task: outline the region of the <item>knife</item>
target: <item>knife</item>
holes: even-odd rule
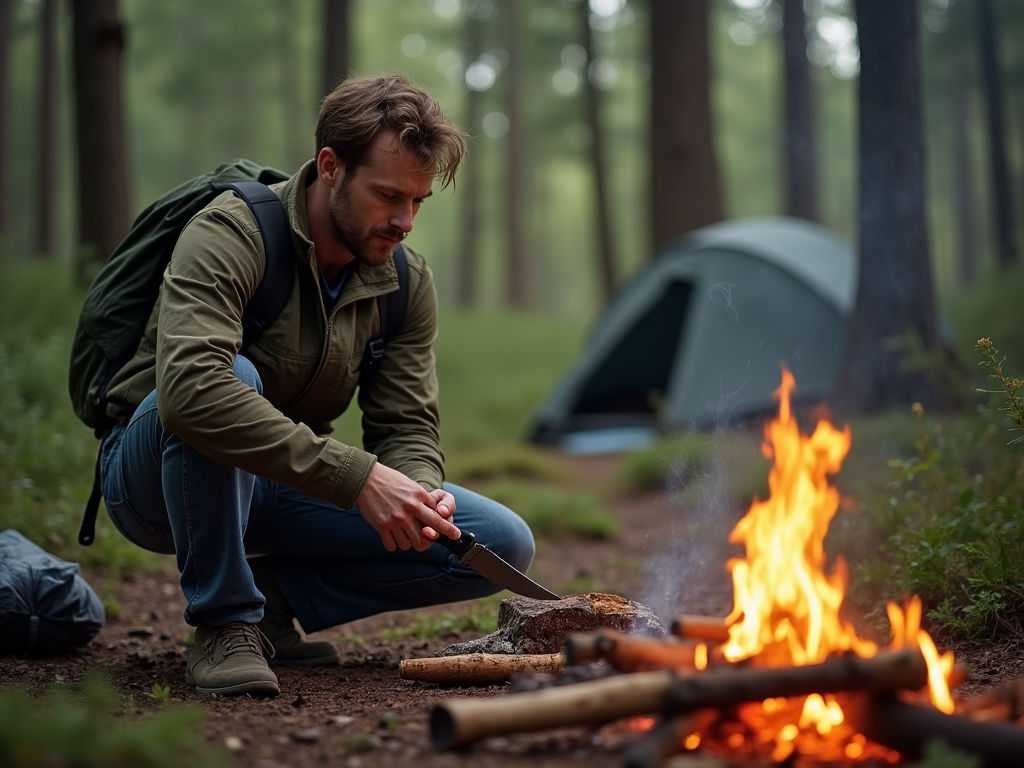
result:
[[[436,542],[457,556],[461,565],[471,568],[489,580],[505,589],[530,598],[545,600],[558,600],[563,599],[532,580],[483,545],[476,543],[474,534],[464,531],[459,539],[453,539],[440,535]]]

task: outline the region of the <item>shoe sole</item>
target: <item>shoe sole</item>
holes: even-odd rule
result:
[[[280,694],[280,689],[277,683],[267,680],[250,681],[234,685],[215,688],[209,688],[198,686],[190,673],[186,673],[185,678],[188,684],[194,686],[197,693],[205,695],[234,695],[253,694],[267,696]]]

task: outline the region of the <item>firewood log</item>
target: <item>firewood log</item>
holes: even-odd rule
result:
[[[956,715],[947,715],[935,709],[905,703],[889,695],[879,695],[858,697],[844,708],[849,723],[870,739],[899,752],[910,759],[920,759],[925,744],[940,738],[950,747],[981,757],[983,768],[1019,768],[1024,754],[1024,729],[1005,723],[979,722]]]
[[[673,638],[659,639],[630,636],[611,630],[601,630],[591,634],[571,634],[566,637],[564,651],[567,665],[573,666],[590,661],[604,660],[619,670],[628,672],[661,669],[695,669],[698,647],[701,643]]]
[[[672,635],[689,639],[707,641],[713,643],[723,643],[729,641],[729,629],[723,618],[691,615],[683,615],[672,621],[670,630]]]
[[[598,725],[624,717],[656,713],[667,688],[678,677],[672,670],[623,675],[571,685],[487,699],[476,698],[452,699],[436,704],[430,715],[430,731],[432,743],[437,750],[445,750],[460,747],[493,735],[579,725]]]
[[[401,679],[447,684],[481,684],[507,682],[516,672],[536,672],[553,673],[563,670],[564,660],[561,654],[488,654],[478,653],[452,656],[400,660],[399,665],[399,675]]]
[[[813,665],[778,668],[756,668],[712,670],[701,674],[681,677],[672,684],[665,694],[662,711],[666,715],[675,715],[710,707],[725,708],[749,701],[758,701],[769,698],[831,693],[842,691],[890,691],[898,689],[919,690],[927,685],[927,668],[923,656],[915,649],[895,652],[884,652],[867,659],[850,654]]]

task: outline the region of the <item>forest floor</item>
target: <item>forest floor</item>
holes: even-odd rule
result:
[[[464,752],[438,753],[431,747],[427,719],[434,704],[450,697],[486,697],[502,695],[505,686],[450,688],[398,679],[398,661],[435,655],[450,644],[476,638],[484,632],[451,632],[421,639],[393,638],[395,630],[423,620],[416,615],[457,613],[466,606],[439,606],[422,611],[385,614],[319,633],[313,637],[335,641],[343,657],[339,667],[308,669],[277,668],[282,693],[271,699],[199,696],[183,682],[188,628],[181,618],[184,605],[171,560],[166,571],[109,584],[102,573],[85,573],[94,588],[113,595],[121,607],[120,616],[109,621],[94,641],[70,655],[45,659],[0,659],[0,690],[17,687],[39,692],[59,680],[74,682],[91,668],[102,667],[119,691],[144,711],[162,707],[151,696],[154,684],[170,686],[169,701],[197,704],[208,713],[203,733],[211,749],[232,745],[228,765],[267,768],[333,766],[372,768],[377,766],[535,768],[576,765],[598,768],[623,765],[622,748],[634,737],[618,726],[567,729],[487,739]],[[731,584],[722,562],[678,568],[678,591],[671,584],[675,568],[666,553],[686,551],[670,545],[684,535],[673,498],[661,493],[607,499],[606,505],[619,521],[619,533],[611,540],[541,539],[530,576],[557,591],[572,583],[585,584],[642,602],[671,600],[676,611],[723,616],[731,609]],[[1024,661],[1016,645],[960,647],[953,650],[973,673],[963,690],[969,694],[998,683],[1024,677]],[[615,469],[615,458],[559,458],[584,487],[608,476]],[[726,511],[725,531],[742,514],[741,510]]]

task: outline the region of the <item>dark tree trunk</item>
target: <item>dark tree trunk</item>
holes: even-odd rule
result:
[[[11,56],[13,37],[13,16],[14,0],[0,0],[0,254],[4,245],[11,246],[11,218],[10,214],[11,192],[11,130],[10,89],[9,85]]]
[[[784,45],[785,80],[784,97],[785,104],[784,161],[786,188],[786,212],[790,215],[816,221],[819,215],[816,148],[814,137],[814,123],[812,85],[805,30],[804,0],[785,0],[783,37]]]
[[[597,232],[597,265],[603,299],[606,304],[613,296],[616,286],[616,261],[614,253],[614,242],[610,211],[608,203],[609,195],[606,167],[604,160],[604,133],[600,116],[600,94],[589,75],[595,51],[593,29],[590,24],[589,2],[582,2],[578,5],[581,25],[581,41],[586,53],[588,69],[583,78],[583,96],[587,123],[590,128],[592,138],[589,149],[594,181],[594,196]]]
[[[57,156],[56,119],[58,56],[56,40],[59,0],[43,0],[41,16],[40,81],[38,93],[38,113],[36,159],[33,180],[36,185],[35,231],[32,250],[35,255],[46,258],[54,258],[54,225],[56,189],[56,160]]]
[[[350,61],[349,0],[324,0],[324,95],[329,94],[349,73]]]
[[[1013,196],[1006,150],[1002,81],[1000,70],[999,42],[991,0],[976,0],[978,42],[983,90],[987,110],[993,210],[1000,266],[1005,266],[1016,261],[1016,250],[1013,214]]]
[[[974,284],[977,274],[977,234],[973,206],[972,173],[967,125],[970,114],[970,91],[966,83],[961,80],[954,85],[952,96],[949,100],[950,111],[948,124],[950,128],[951,154],[953,169],[955,218],[957,246],[957,273],[961,284],[966,287]]]
[[[505,298],[507,305],[517,308],[525,307],[527,303],[527,275],[525,247],[525,225],[523,213],[525,149],[525,139],[520,78],[523,68],[523,52],[521,44],[519,2],[515,0],[509,0],[503,4],[507,17],[505,21],[506,45],[509,55],[509,63],[506,70],[506,104],[509,129],[507,136],[506,174],[507,178],[506,199],[507,252]]]
[[[859,140],[860,162],[859,223],[860,263],[856,307],[848,324],[846,350],[837,383],[836,404],[855,413],[874,412],[893,407],[905,408],[916,402],[933,407],[948,407],[952,396],[939,364],[926,367],[920,364],[928,357],[942,359],[944,352],[937,328],[935,302],[928,248],[924,183],[924,150],[917,1],[913,0],[857,0],[861,55]]]
[[[712,144],[709,86],[710,74],[708,30],[709,0],[650,0],[650,27],[652,76],[651,93],[651,180],[652,236],[655,249],[693,230],[721,219],[723,215],[722,191]]]
[[[482,100],[482,93],[474,89],[467,89],[466,108],[466,129],[470,135],[469,141],[471,150],[468,154],[460,175],[461,216],[462,220],[457,256],[456,277],[456,301],[459,306],[468,307],[476,303],[478,286],[479,239],[481,215],[480,184],[481,159],[478,155],[479,149],[477,138],[480,128]],[[477,59],[483,51],[484,41],[484,21],[471,13],[467,13],[465,25],[467,50],[467,59],[471,62]]]
[[[121,59],[125,44],[125,28],[119,17],[117,0],[74,0],[74,65],[77,127],[79,238],[83,251],[78,278],[87,278],[91,262],[98,263],[106,259],[129,229],[129,203],[127,157],[121,83]]]
[[[305,112],[300,97],[298,66],[295,42],[294,13],[294,6],[291,0],[278,0],[279,26],[278,31],[281,61],[280,72],[281,97],[283,124],[283,156],[287,159],[286,168],[292,171],[312,156],[312,148],[304,133],[297,129],[304,123],[297,118]]]

